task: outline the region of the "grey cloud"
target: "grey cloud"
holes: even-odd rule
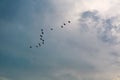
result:
[[[114,16],[111,18],[112,17],[108,18],[104,18],[101,16],[100,16],[98,11],[86,11],[82,13],[81,12],[80,25],[81,29],[86,31],[87,32],[92,31],[90,30],[94,30],[96,31],[93,31],[97,33],[97,37],[102,41],[111,45],[112,44],[116,44],[120,42],[117,42],[117,37],[113,35],[112,34],[112,29],[116,29],[115,28],[113,24],[114,20],[115,20]],[[90,23],[89,20],[92,20]]]
[[[90,23],[91,25],[92,23],[95,28],[96,24],[90,22],[93,22],[98,23],[98,22],[100,18],[100,16],[98,16],[98,11],[84,11],[86,12],[82,12],[80,16],[81,17],[80,20],[80,24],[82,28],[80,29],[83,29],[87,31],[89,30]]]
[[[93,11],[86,11],[82,13],[81,14],[82,19],[84,19],[88,18],[92,19],[96,21],[99,20],[99,16],[98,15],[97,16],[98,12],[97,10]]]
[[[112,58],[111,65],[119,67],[120,63],[119,58],[120,58],[120,54],[117,52],[110,52],[111,58]]]
[[[110,52],[110,56],[111,55],[114,57],[120,57],[120,54],[116,52]]]

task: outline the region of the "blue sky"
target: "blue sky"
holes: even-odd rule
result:
[[[120,71],[119,67],[120,63],[120,56],[119,52],[120,44],[120,27],[119,23],[120,19],[120,13],[119,9],[120,1],[118,0],[114,1],[112,0],[59,0],[61,1],[52,0],[0,0],[0,80],[116,80],[120,78]],[[39,48],[35,48],[39,41],[39,37],[41,28],[44,29],[45,35],[44,33],[45,44]],[[59,27],[64,24],[63,23],[67,24],[63,29]],[[70,24],[67,23],[68,20],[72,21]],[[28,48],[32,44],[33,48]],[[53,27],[53,31],[49,30]]]

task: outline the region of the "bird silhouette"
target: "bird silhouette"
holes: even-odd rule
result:
[[[41,33],[44,34],[44,32]]]
[[[40,30],[43,31],[43,29]]]
[[[43,37],[41,34],[40,37]]]
[[[67,25],[65,23],[62,25]]]
[[[41,43],[44,44],[44,41]]]
[[[36,45],[36,48],[38,48],[38,45]]]
[[[63,28],[63,26],[60,27]]]
[[[49,29],[52,30],[53,30],[53,28]]]
[[[42,44],[38,43],[39,46],[42,46],[40,45]]]
[[[68,23],[71,23],[71,21],[68,21]]]
[[[32,46],[28,47],[31,48],[32,48]]]
[[[40,40],[43,40],[41,37]]]

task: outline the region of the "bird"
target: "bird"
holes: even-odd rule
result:
[[[44,44],[44,41],[41,43]]]
[[[42,46],[40,45],[42,44],[38,43],[39,46]]]
[[[66,25],[65,22],[64,25]]]
[[[49,29],[52,30],[53,30],[53,28]]]
[[[40,37],[43,37],[41,34]]]
[[[44,42],[43,38],[42,41]]]
[[[63,28],[63,26],[60,27]]]
[[[43,31],[43,29],[40,30]]]
[[[28,47],[31,48],[32,48],[32,46]]]
[[[68,21],[68,23],[71,23],[71,21]]]
[[[40,40],[43,40],[41,37]]]
[[[44,32],[41,33],[44,34]]]
[[[36,48],[38,48],[38,45],[36,45]]]

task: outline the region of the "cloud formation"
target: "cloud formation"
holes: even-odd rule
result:
[[[119,31],[120,33],[119,28],[119,24],[116,23],[115,25],[115,23],[118,18],[117,16],[117,18],[113,16],[114,17],[106,18],[102,18],[102,16],[100,16],[98,11],[86,11],[82,13],[81,16],[80,21],[80,25],[82,28],[80,29],[84,30],[83,29],[89,32],[90,31],[91,31],[97,34],[98,37],[104,42],[111,44],[119,44],[119,40],[120,42],[119,37]]]
[[[104,1],[106,0],[62,0],[58,1],[54,0],[17,0],[19,1],[13,0],[10,1],[6,0],[1,0],[0,3],[0,31],[0,76],[8,77],[12,80],[51,80],[108,80],[112,80],[118,76],[120,71],[119,66],[119,52],[120,44],[119,13],[119,0],[114,1],[110,0]],[[46,31],[45,38],[46,44],[42,48],[38,49],[29,49],[28,47],[30,44],[34,46],[38,42],[39,38],[40,30],[42,27]],[[69,20],[71,20],[71,24],[62,29],[59,27],[65,22]],[[53,32],[50,32],[48,28],[53,27]],[[7,80],[5,79],[0,77],[1,80]]]

